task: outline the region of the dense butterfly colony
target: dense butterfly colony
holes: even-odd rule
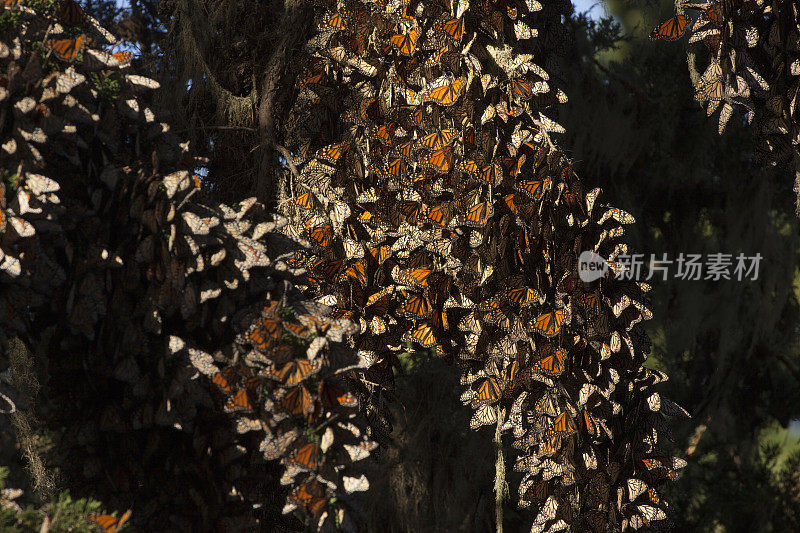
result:
[[[656,393],[653,386],[667,377],[642,366],[651,343],[638,323],[649,318],[644,283],[614,278],[623,267],[613,261],[628,248],[620,241],[631,214],[597,203],[599,189],[585,193],[567,158],[557,148],[551,136],[564,130],[542,112],[567,99],[542,65],[555,64],[539,47],[552,51],[563,36],[563,2],[469,0],[419,2],[351,0],[323,5],[300,87],[305,109],[344,102],[339,140],[304,157],[305,145],[295,150],[299,170],[288,209],[294,222],[285,231],[310,243],[293,261],[310,273],[303,285],[340,317],[360,323],[360,334],[353,337],[360,357],[369,362],[357,393],[367,412],[373,436],[380,441],[392,427],[385,406],[391,400],[399,353],[413,344],[461,365],[464,403],[473,407],[472,428],[500,424],[519,453],[513,469],[523,473],[518,502],[534,516],[532,531],[613,531],[651,527],[665,522],[667,504],[658,491],[663,481],[674,478],[685,462],[662,453],[658,437],[669,437],[665,416],[686,416],[685,411]],[[613,268],[601,279],[584,283],[578,276],[578,254],[590,250],[606,259]]]
[[[705,105],[708,116],[719,110],[719,132],[723,131],[737,105],[744,109],[746,121],[755,125],[760,157],[773,164],[790,163],[800,144],[800,8],[797,2],[771,2],[764,0],[714,0],[707,2],[688,2],[677,4],[679,13],[653,30],[652,37],[673,40],[688,34],[690,47],[689,62],[698,101]]]
[[[63,0],[53,12],[38,12],[17,2],[2,2],[2,14],[11,11],[20,22],[11,34],[0,35],[0,110],[3,178],[0,215],[2,328],[3,355],[12,336],[22,338],[48,376],[42,418],[55,433],[57,463],[72,493],[101,498],[105,505],[134,513],[89,516],[105,531],[115,531],[125,520],[154,529],[240,531],[281,522],[281,506],[267,500],[283,486],[288,498],[282,512],[292,512],[322,528],[349,527],[353,498],[370,486],[360,467],[377,444],[368,437],[355,395],[348,392],[348,373],[365,365],[346,342],[358,329],[352,321],[330,317],[325,305],[305,300],[292,283],[303,271],[286,261],[302,246],[280,231],[288,220],[270,215],[252,198],[231,207],[203,203],[200,179],[189,170],[199,162],[148,106],[146,92],[159,84],[134,73],[128,52],[113,52],[116,39],[70,0]]]

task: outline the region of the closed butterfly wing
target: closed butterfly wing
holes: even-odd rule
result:
[[[69,25],[80,25],[87,19],[80,5],[74,0],[61,0],[56,11],[56,16],[62,24]]]
[[[449,145],[431,153],[430,156],[423,161],[423,165],[432,168],[441,173],[448,173],[453,167],[453,149]]]
[[[558,334],[564,321],[565,317],[564,311],[561,309],[557,309],[557,310],[538,316],[534,322],[531,330],[546,337],[552,337]]]
[[[477,204],[471,207],[467,212],[465,220],[465,224],[472,227],[481,227],[485,226],[494,213],[494,208],[490,202],[486,201]]]
[[[470,421],[470,426],[474,431],[484,425],[494,424],[497,420],[497,414],[494,406],[488,405],[483,405],[476,410]]]

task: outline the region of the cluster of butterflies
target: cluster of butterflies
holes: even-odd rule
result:
[[[351,523],[346,506],[355,493],[368,489],[368,480],[351,466],[368,457],[375,444],[368,439],[357,410],[357,398],[348,391],[347,374],[365,365],[345,343],[355,328],[349,321],[325,317],[324,306],[304,304],[291,283],[301,271],[288,267],[284,259],[299,246],[279,231],[285,220],[271,215],[252,198],[231,206],[203,202],[200,178],[189,170],[208,161],[194,158],[147,106],[141,92],[158,87],[158,83],[133,73],[130,54],[113,54],[114,36],[99,27],[72,1],[64,0],[48,13],[8,1],[1,8],[18,10],[24,23],[18,34],[0,36],[0,104],[9,108],[0,155],[3,167],[17,172],[0,187],[0,212],[3,337],[46,330],[50,320],[60,333],[44,341],[61,355],[49,368],[52,401],[64,407],[55,427],[64,430],[60,451],[76,469],[68,474],[111,507],[126,509],[135,504],[134,521],[155,528],[244,530],[258,528],[259,506],[264,504],[263,459],[280,463],[289,496],[286,512],[295,507],[314,517],[317,525]],[[96,72],[119,81],[119,106],[102,106],[89,80]],[[104,531],[115,531],[132,517],[130,511],[118,517],[100,514],[88,516]],[[31,50],[43,50],[38,62],[31,60]],[[158,168],[183,168],[163,176]],[[36,316],[37,329],[28,329],[30,316]]]
[[[79,6],[71,0],[65,0],[56,4],[55,12],[43,15],[17,2],[3,2],[2,10],[14,10],[23,22],[18,34],[5,36],[0,45],[0,105],[13,107],[13,118],[0,141],[0,156],[4,167],[13,173],[13,189],[0,184],[0,232],[15,234],[14,244],[0,251],[0,269],[6,280],[20,279],[21,285],[9,282],[2,296],[5,323],[11,331],[24,331],[26,307],[39,305],[47,299],[40,298],[65,281],[65,274],[48,249],[48,234],[54,233],[52,210],[58,210],[60,184],[43,170],[47,165],[47,157],[54,154],[77,165],[80,142],[77,133],[80,124],[95,123],[101,119],[78,100],[75,93],[89,91],[86,73],[104,69],[119,70],[126,63],[109,52],[89,47],[80,70],[59,55],[60,45],[52,49],[57,59],[45,70],[39,62],[27,72],[27,51],[23,47],[22,42],[36,42],[48,49],[49,44],[73,24],[84,24],[96,43],[109,46],[117,42],[90,17],[84,15]],[[129,104],[138,108],[143,116],[152,116],[152,112],[137,101],[136,93],[145,88],[158,87],[153,80],[133,74],[121,74],[121,94]],[[6,331],[0,333],[0,343],[5,344]],[[41,76],[32,84],[35,73]],[[25,248],[27,260],[20,253]],[[43,226],[44,236],[37,233]]]
[[[175,336],[172,341],[174,353],[186,351],[193,366],[210,380],[219,409],[234,416],[237,434],[260,434],[259,450],[267,460],[279,460],[285,469],[279,483],[293,487],[282,512],[287,513],[298,509],[311,518],[318,528],[333,524],[340,526],[354,523],[346,510],[350,494],[368,490],[369,482],[363,474],[353,472],[353,464],[368,457],[377,444],[369,439],[358,419],[358,398],[348,391],[348,374],[365,366],[351,350],[330,345],[340,343],[357,330],[350,321],[328,318],[322,312],[323,306],[302,301],[288,307],[281,299],[271,299],[267,300],[256,312],[244,314],[240,320],[248,325],[236,339],[237,365],[229,359],[218,360],[206,352],[188,347]]]
[[[300,170],[288,208],[294,222],[285,230],[309,246],[291,264],[309,271],[300,286],[334,309],[333,316],[359,322],[361,334],[352,341],[366,365],[355,393],[361,399],[377,439],[392,428],[382,409],[393,388],[398,353],[412,345],[458,362],[464,370],[462,400],[473,407],[472,428],[496,423],[514,434],[521,457],[515,467],[524,473],[519,502],[536,510],[535,531],[556,531],[570,525],[602,530],[638,527],[664,518],[666,505],[655,488],[683,465],[659,454],[655,424],[664,427],[663,416],[684,412],[664,399],[667,409],[643,408],[662,375],[641,368],[650,344],[638,323],[651,317],[643,292],[648,286],[608,276],[587,284],[578,277],[577,256],[591,249],[609,262],[612,274],[623,268],[614,259],[628,249],[619,241],[632,215],[597,204],[598,189],[585,195],[569,163],[550,137],[564,129],[543,114],[547,107],[567,99],[532,55],[515,52],[536,35],[537,16],[548,21],[557,2],[347,2],[328,5],[318,20],[318,34],[309,45],[311,57],[299,84],[311,102],[337,95],[343,103],[341,139],[293,162]],[[631,479],[648,485],[636,496],[618,492]],[[597,494],[603,494],[603,505],[590,505]]]
[[[736,105],[744,108],[747,124],[754,122],[759,143],[759,155],[770,164],[784,164],[791,161],[800,144],[800,11],[796,2],[774,3],[763,0],[710,0],[706,2],[688,2],[681,4],[682,12],[665,21],[652,31],[651,37],[674,40],[688,34],[692,51],[689,56],[697,100],[705,105],[708,116],[720,109],[718,130],[722,134]],[[699,64],[705,64],[705,70],[700,71]]]

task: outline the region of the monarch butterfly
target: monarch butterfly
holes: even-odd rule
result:
[[[351,461],[355,462],[369,457],[369,452],[375,449],[378,445],[378,443],[374,441],[364,441],[355,445],[349,444],[344,444],[343,447],[349,455]]]
[[[677,40],[683,36],[686,30],[687,26],[691,19],[686,15],[675,15],[675,16],[663,22],[658,26],[653,29],[650,35],[651,39]]]
[[[315,468],[317,464],[317,460],[319,449],[319,445],[316,443],[308,443],[296,450],[287,457],[287,461],[291,463],[310,470]]]
[[[549,377],[557,377],[562,373],[565,367],[564,363],[566,355],[566,351],[559,347],[554,347],[548,343],[543,350],[544,356],[534,364],[534,370],[535,370]]]
[[[81,25],[85,20],[85,15],[81,7],[73,0],[62,0],[60,3],[56,13],[60,22],[67,25]]]
[[[408,175],[407,172],[407,164],[399,157],[389,162],[383,175],[396,177],[402,181],[406,179]]]
[[[414,141],[410,140],[400,145],[396,149],[396,153],[402,157],[406,159],[411,159],[413,155],[413,151]]]
[[[495,186],[501,182],[503,175],[502,168],[499,164],[495,163],[494,164],[487,166],[480,170],[478,174],[479,179],[491,185]]]
[[[473,175],[477,174],[480,168],[478,162],[474,160],[467,160],[462,162],[457,166],[457,170]]]
[[[399,283],[407,285],[413,285],[419,287],[428,287],[428,278],[433,270],[426,268],[414,268],[412,269],[406,269],[399,272],[397,279]]]
[[[380,265],[391,255],[391,251],[389,247],[385,245],[382,245],[377,247],[369,249],[370,256]]]
[[[628,496],[629,501],[633,501],[648,490],[648,486],[645,482],[635,478],[631,478],[627,480]]]
[[[678,458],[649,458],[641,460],[642,464],[649,470],[665,470],[667,478],[673,481],[677,479],[678,475],[677,470],[678,470],[686,466],[686,461]]]
[[[459,19],[451,19],[444,22],[441,26],[441,30],[450,38],[455,41],[460,41],[463,35],[464,31],[464,23],[463,18]]]
[[[483,405],[496,403],[500,396],[500,388],[496,379],[490,375],[479,379],[472,385],[477,394],[473,398],[471,404],[473,408]]]
[[[494,208],[490,202],[486,201],[473,206],[468,210],[465,221],[466,225],[473,227],[483,227],[494,214]]]
[[[366,264],[363,260],[359,260],[354,263],[349,267],[345,270],[344,275],[347,278],[355,279],[362,287],[366,286],[367,282]]]
[[[723,20],[722,4],[718,3],[705,10],[701,13],[701,20],[711,21],[717,24],[721,24]]]
[[[413,12],[409,12],[410,5],[406,4],[401,8],[394,13],[393,16],[397,21],[404,22],[402,21],[410,22],[414,22],[415,20]],[[389,11],[390,10],[396,9],[397,3],[393,2],[388,6]]]
[[[517,214],[517,208],[515,194],[511,193],[504,197],[504,201],[509,210],[514,214]]]
[[[401,54],[408,56],[412,56],[416,49],[416,43],[419,36],[419,30],[416,28],[412,28],[408,34],[395,34],[390,38],[390,42],[397,47]]]
[[[509,87],[513,97],[528,101],[533,95],[533,89],[531,83],[527,80],[523,78],[515,78],[511,80]]]
[[[231,368],[227,368],[211,376],[211,381],[223,392],[227,394],[233,393],[234,389],[233,383],[235,375],[235,371]]]
[[[323,248],[328,247],[333,237],[333,233],[332,228],[330,224],[326,224],[326,225],[314,228],[309,231],[308,235],[310,239]]]
[[[301,505],[309,514],[315,518],[321,515],[328,502],[325,493],[317,479],[313,479],[305,483],[293,491],[288,497],[289,504],[295,506]]]
[[[542,196],[546,188],[549,184],[549,178],[545,178],[544,180],[533,180],[525,181],[518,185],[517,188],[535,200],[539,200]]]
[[[122,516],[118,517],[110,516],[112,515],[91,513],[87,515],[87,520],[94,522],[100,526],[102,533],[115,533],[119,531],[122,526],[126,523],[132,514],[132,510],[128,509]]]
[[[694,98],[700,101],[708,100],[712,102],[720,102],[725,96],[725,90],[723,73],[719,60],[713,59],[702,76],[696,89],[697,93]]]
[[[301,385],[288,390],[280,399],[277,403],[283,409],[294,415],[301,416],[310,414],[314,408],[312,396],[302,383]]]
[[[363,474],[357,478],[349,476],[343,476],[343,485],[346,493],[350,494],[354,492],[360,492],[365,491],[369,489],[369,482],[366,476]]]
[[[349,148],[349,142],[337,143],[339,144],[330,145],[320,150],[316,153],[315,157],[324,161],[332,165],[335,165],[341,157]]]
[[[280,338],[283,332],[282,324],[279,320],[271,319],[258,319],[254,326],[245,336],[245,341],[250,343],[259,350],[264,351],[270,348],[275,341]]]
[[[424,295],[412,293],[413,294],[408,295],[406,300],[402,305],[400,309],[400,314],[404,316],[409,316],[415,318],[423,318],[429,316],[432,308],[429,299]]]
[[[353,407],[357,406],[358,402],[357,398],[352,394],[340,387],[327,381],[322,381],[319,386],[319,396],[323,407],[327,409],[333,408],[338,406],[349,407]]]
[[[544,500],[548,497],[550,490],[550,484],[543,480],[534,483],[532,479],[528,481],[520,486],[520,499],[529,502],[538,502]]]
[[[76,38],[72,38],[55,40],[49,40],[44,43],[46,48],[52,50],[59,59],[66,61],[73,61],[82,50],[86,40],[86,36],[82,34]]]
[[[284,455],[289,446],[291,445],[298,436],[298,429],[292,429],[276,436],[274,435],[270,435],[262,441],[259,447],[260,451],[264,454],[265,459],[270,460],[274,460]]]
[[[419,217],[420,207],[421,207],[419,203],[414,201],[402,201],[398,207],[399,213],[403,215],[408,223],[412,225],[416,225],[418,215]]]
[[[424,165],[435,169],[441,173],[446,173],[451,170],[453,161],[453,149],[449,146],[444,147],[433,152],[428,158],[423,161]]]
[[[248,397],[247,391],[244,389],[238,389],[236,393],[227,400],[223,410],[227,413],[246,412],[252,411],[253,407]]]
[[[320,361],[299,360],[287,362],[278,372],[268,372],[268,376],[276,379],[280,381],[285,385],[289,386],[294,385],[302,381],[307,377],[318,372],[321,367]]]
[[[308,338],[311,332],[308,328],[301,324],[296,323],[292,322],[284,322],[283,325],[286,331],[292,334],[297,337],[304,339]]]
[[[539,296],[538,292],[534,289],[526,287],[520,287],[507,290],[505,298],[515,304],[521,306],[526,306],[538,300]]]
[[[320,260],[312,265],[312,270],[322,274],[327,280],[332,281],[337,280],[343,267],[343,261],[339,260]]]
[[[398,123],[391,122],[391,123],[382,125],[374,128],[371,134],[381,142],[387,145],[391,145],[393,140],[394,134],[398,126]]]
[[[452,218],[452,210],[449,202],[445,202],[432,208],[428,213],[427,217],[439,226],[446,227],[450,222]]]
[[[578,432],[574,421],[568,412],[564,411],[554,420],[552,425],[548,428],[544,434],[544,439],[549,439],[555,437],[563,437]]]
[[[514,29],[517,40],[522,40],[534,38],[538,36],[538,31],[536,28],[532,28],[519,19],[514,22]]]
[[[590,435],[596,437],[600,437],[600,427],[597,419],[593,416],[584,408],[582,412],[582,424],[585,431]]]
[[[345,22],[344,18],[340,13],[336,12],[329,12],[325,17],[322,22],[322,26],[332,29],[335,31],[341,30],[345,28]]]
[[[622,224],[631,224],[635,222],[635,218],[629,213],[620,209],[614,208],[608,208],[603,214],[600,218],[597,223],[598,225],[603,224],[607,219],[612,218]]]
[[[449,330],[449,324],[447,314],[444,310],[435,307],[430,317],[430,324],[434,327],[441,330]],[[437,345],[437,350],[442,353],[444,353],[444,349],[441,345]]]
[[[443,106],[450,106],[454,104],[459,97],[464,87],[466,82],[465,78],[458,78],[452,81],[445,79],[443,83],[439,80],[436,81],[434,86],[424,90],[421,96],[424,101],[429,102],[433,102]]]
[[[314,207],[314,195],[309,191],[298,195],[293,201],[294,204],[303,209],[310,209]]]
[[[519,365],[516,359],[515,359],[504,368],[500,377],[500,382],[504,390],[505,389],[513,389],[516,384],[515,381],[519,367]]]
[[[595,313],[600,312],[600,300],[599,293],[596,291],[591,293],[585,294],[578,298],[578,301],[585,307],[591,311]]]
[[[454,138],[456,134],[456,131],[452,129],[443,129],[425,136],[421,141],[421,145],[432,150],[437,150],[449,144]]]
[[[401,340],[404,342],[416,342],[426,348],[432,347],[437,344],[437,340],[430,325],[427,323],[422,323],[412,330],[404,333]]]
[[[495,408],[489,404],[480,406],[478,409],[473,415],[470,421],[470,425],[471,429],[476,430],[482,426],[495,423],[497,420],[497,414]]]
[[[551,438],[547,438],[542,441],[538,443],[538,447],[537,454],[541,457],[551,457],[561,450],[561,437],[556,436]]]
[[[532,329],[535,332],[547,337],[552,337],[559,333],[561,326],[565,318],[564,310],[558,308],[557,310],[547,313],[541,315],[535,319]]]
[[[380,290],[370,295],[365,302],[364,307],[369,307],[374,306],[379,304],[383,304],[382,300],[384,299],[388,302],[388,296],[394,291],[394,287],[390,286]]]

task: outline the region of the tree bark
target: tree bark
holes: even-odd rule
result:
[[[261,202],[271,206],[283,196],[287,188],[282,180],[276,183],[276,149],[275,145],[278,140],[278,128],[284,112],[289,108],[287,93],[293,89],[298,71],[296,59],[308,37],[313,19],[313,12],[305,0],[286,0],[284,4],[284,12],[279,26],[283,32],[279,39],[263,73],[257,118],[261,141],[262,156],[253,188],[253,192]]]

